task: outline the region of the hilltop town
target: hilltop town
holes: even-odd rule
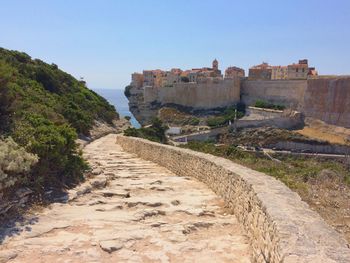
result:
[[[245,77],[245,73],[244,69],[235,66],[231,66],[226,69],[224,74],[224,76],[219,68],[219,63],[216,58],[212,63],[212,67],[195,68],[188,70],[182,70],[178,68],[173,68],[168,71],[158,69],[154,70],[145,70],[141,73],[133,73],[132,78],[131,85],[138,88],[146,86],[151,86],[159,88],[164,87],[171,87],[175,84],[180,83],[208,83],[226,79],[230,79],[238,77],[243,78]],[[265,62],[259,65],[255,65],[249,69],[248,79],[253,80],[298,80],[316,77],[318,74],[315,67],[309,67],[307,59],[301,59],[298,63],[294,63],[286,66],[272,66]]]
[[[216,58],[210,67],[195,68],[188,70],[182,70],[178,68],[174,68],[168,71],[160,70],[145,70],[141,73],[133,73],[130,85],[126,87],[125,93],[128,98],[130,110],[138,121],[143,125],[148,124],[152,118],[159,115],[159,110],[168,106],[184,110],[188,112],[199,111],[209,111],[219,108],[223,109],[241,102],[247,106],[254,106],[258,100],[266,103],[280,105],[287,109],[301,112],[304,116],[316,118],[330,124],[346,127],[350,127],[350,114],[349,110],[350,94],[348,87],[350,78],[346,76],[331,76],[319,75],[315,67],[309,66],[308,59],[301,59],[297,62],[284,66],[274,66],[264,62],[259,65],[251,66],[247,77],[243,68],[234,66],[228,67],[223,74],[219,67],[219,63]]]

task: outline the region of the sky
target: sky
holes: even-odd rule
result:
[[[130,81],[131,72],[140,72],[144,69],[170,69],[176,67],[184,69],[209,66],[214,58],[219,59],[219,68],[223,70],[229,66],[240,66],[247,71],[250,66],[259,64],[263,61],[275,65],[286,65],[308,57],[310,66],[315,66],[321,74],[350,74],[350,0],[258,0],[254,1],[216,0],[32,0],[0,0],[0,46],[8,49],[24,51],[34,58],[39,58],[49,63],[56,63],[60,68],[78,78],[83,77],[91,88],[123,89]]]

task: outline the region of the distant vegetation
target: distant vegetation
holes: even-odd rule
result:
[[[218,116],[207,118],[207,125],[213,128],[220,127],[225,125],[229,125],[228,124],[230,120],[233,124],[235,118],[237,118],[238,119],[243,117],[245,113],[245,105],[241,104],[238,105],[229,107],[222,112],[224,113]]]
[[[87,167],[79,152],[75,141],[79,134],[88,136],[95,120],[99,120],[111,124],[114,119],[118,118],[115,108],[99,95],[87,88],[84,81],[80,81],[59,69],[57,65],[45,63],[38,59],[33,60],[29,55],[16,51],[11,51],[0,48],[0,136],[10,138],[0,142],[4,145],[9,144],[9,150],[6,158],[10,158],[11,167],[15,164],[14,160],[29,159],[23,163],[24,167],[18,166],[18,169],[1,168],[7,176],[4,180],[10,177],[15,178],[18,171],[22,179],[17,181],[15,186],[24,185],[42,189],[46,185],[64,186],[75,182],[82,178],[82,173]],[[29,161],[34,155],[39,159],[34,162]],[[29,163],[33,165],[32,170],[28,172]],[[22,172],[26,172],[24,180]]]
[[[340,162],[319,160],[315,158],[306,157],[284,156],[278,156],[281,162],[274,161],[268,158],[261,153],[246,152],[232,145],[223,145],[217,146],[213,143],[209,142],[197,142],[190,142],[182,147],[226,158],[243,165],[272,176],[280,180],[292,189],[297,191],[301,194],[308,189],[307,183],[316,178],[319,173],[323,170],[328,170],[333,172],[347,184],[350,185],[350,171],[348,166]]]
[[[168,142],[166,137],[165,132],[168,128],[168,127],[164,125],[160,119],[156,118],[154,118],[151,125],[147,127],[143,127],[138,129],[134,128],[129,128],[124,131],[124,135],[129,136],[142,138],[157,142],[164,143]]]
[[[277,110],[284,110],[286,107],[284,105],[274,104],[261,100],[258,100],[256,101],[254,106],[260,108],[272,109]]]

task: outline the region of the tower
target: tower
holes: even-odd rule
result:
[[[212,63],[212,66],[213,70],[218,71],[218,62],[216,58]]]

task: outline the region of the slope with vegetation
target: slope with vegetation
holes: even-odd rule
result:
[[[142,138],[161,143],[166,143],[167,139],[165,133],[168,128],[160,119],[156,118],[152,119],[152,124],[146,127],[142,127],[138,129],[134,128],[129,128],[124,131],[124,135],[126,136],[137,137]]]
[[[309,204],[311,208],[318,212],[321,216],[350,242],[350,226],[349,222],[350,214],[350,198],[350,158],[340,160],[336,159],[328,159],[315,157],[301,156],[292,156],[275,154],[272,159],[260,152],[246,152],[233,145],[228,143],[220,144],[216,144],[209,142],[190,142],[186,145],[182,146],[193,150],[215,155],[228,159],[245,166],[272,176],[286,184],[291,189],[298,193],[303,200]]]
[[[25,53],[0,48],[0,125],[1,147],[5,147],[9,153],[6,157],[0,158],[1,176],[4,181],[8,178],[17,178],[9,182],[0,182],[2,186],[0,192],[8,192],[22,186],[27,186],[39,192],[43,190],[48,186],[62,187],[79,182],[87,166],[78,149],[76,142],[78,135],[88,136],[96,120],[112,125],[114,120],[119,118],[114,106],[110,105],[105,99],[87,88],[85,82],[78,80],[61,70],[54,64],[48,64],[38,59],[33,59]],[[21,169],[10,168],[16,164],[5,158],[22,158],[26,165]]]

